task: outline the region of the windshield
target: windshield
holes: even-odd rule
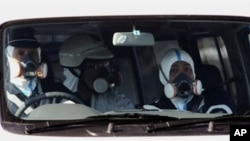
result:
[[[56,20],[51,18],[50,20],[39,19],[32,21],[17,21],[3,25],[2,61],[3,85],[3,95],[1,99],[3,120],[23,122],[36,121],[50,121],[81,120],[96,117],[113,117],[125,118],[129,115],[152,116],[175,119],[207,119],[221,117],[227,115],[243,114],[250,109],[249,92],[249,52],[249,28],[250,22],[241,22],[235,17],[212,17],[207,16],[201,17],[163,17],[125,17],[97,17],[77,19],[77,18]]]

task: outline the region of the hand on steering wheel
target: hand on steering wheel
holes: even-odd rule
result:
[[[63,92],[46,92],[48,93],[38,95],[38,96],[33,97],[29,99],[19,107],[15,114],[16,117],[20,117],[25,110],[30,106],[45,99],[49,99],[58,98],[67,99],[72,101],[76,103],[83,104],[83,103],[80,99],[75,96],[74,95]]]

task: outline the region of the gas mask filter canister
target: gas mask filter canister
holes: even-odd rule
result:
[[[115,82],[113,77],[114,77],[112,73],[110,72],[105,68],[101,71],[100,70],[100,74],[97,79],[95,79],[94,83],[93,81],[93,86],[94,90],[98,93],[106,93],[104,92],[108,91],[108,89],[116,87],[115,86]]]

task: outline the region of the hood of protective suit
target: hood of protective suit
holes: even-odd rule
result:
[[[163,85],[167,84],[169,80],[170,71],[171,67],[175,62],[179,61],[183,61],[189,63],[193,71],[194,78],[195,76],[194,63],[191,57],[188,53],[183,50],[177,49],[171,49],[164,55],[160,63],[160,69],[159,74],[160,80]]]

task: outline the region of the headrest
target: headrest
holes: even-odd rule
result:
[[[216,66],[205,64],[201,65],[200,65],[196,67],[196,71],[197,79],[201,80],[203,85],[204,89],[207,89],[214,88],[223,82],[222,77],[219,70]]]

